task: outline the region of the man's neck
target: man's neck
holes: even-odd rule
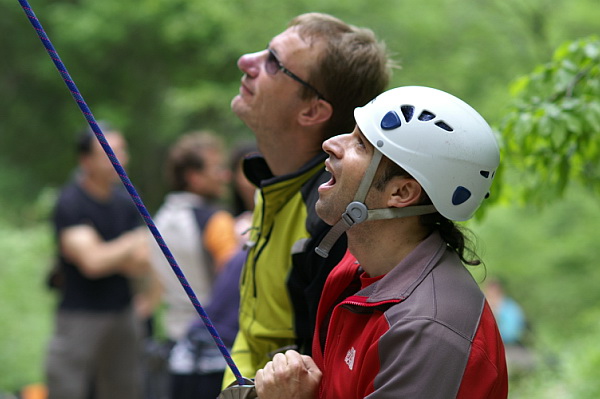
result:
[[[261,146],[266,148],[258,147],[274,176],[280,176],[296,172],[304,165],[320,153],[322,152],[320,144],[310,145],[301,142],[297,143],[289,142],[284,145],[272,146]]]
[[[113,183],[100,180],[101,179],[94,179],[93,177],[86,174],[82,174],[79,179],[80,184],[85,191],[91,196],[96,199],[102,201],[107,199],[111,196],[113,188]]]
[[[368,222],[354,226],[347,233],[349,250],[356,258],[369,276],[374,277],[386,274],[394,268],[426,238],[426,234],[418,224],[418,220],[408,220],[413,218],[402,219],[380,220]]]
[[[315,156],[322,151],[322,141],[323,133],[319,127],[307,127],[301,126],[293,120],[283,125],[272,126],[268,125],[260,126],[255,133],[258,148],[274,176],[280,176],[289,174],[297,171]]]

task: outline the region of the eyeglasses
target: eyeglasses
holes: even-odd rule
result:
[[[285,74],[304,86],[310,89],[316,93],[319,99],[327,101],[321,93],[317,89],[307,82],[302,79],[285,67],[282,64],[273,51],[268,47],[268,55],[265,61],[265,69],[269,75],[274,75],[281,70]]]

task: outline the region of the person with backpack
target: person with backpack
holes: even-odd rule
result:
[[[223,268],[214,281],[212,295],[203,306],[213,326],[218,332],[223,344],[230,350],[239,328],[238,318],[240,297],[239,290],[239,281],[242,269],[247,253],[246,243],[251,221],[249,217],[254,207],[254,187],[245,177],[241,167],[243,158],[256,152],[256,147],[250,143],[236,146],[230,155],[230,167],[232,174],[232,210],[236,223],[236,230],[240,243],[240,247]],[[221,384],[227,364],[205,324],[205,320],[197,318],[189,327],[185,337],[176,343],[169,356],[169,366],[173,379],[172,399],[215,399],[221,391]]]
[[[238,248],[238,241],[235,231],[235,222],[231,213],[218,207],[217,202],[226,192],[231,174],[226,166],[223,145],[215,135],[207,132],[196,132],[183,135],[171,148],[166,159],[166,175],[171,189],[154,217],[156,225],[201,303],[205,302],[211,295],[213,279]],[[166,306],[164,317],[167,337],[174,341],[182,338],[190,324],[198,315],[158,245],[153,245],[153,266],[159,276],[164,290],[163,301]]]
[[[210,131],[188,133],[179,138],[170,149],[166,161],[166,175],[171,189],[154,218],[157,227],[201,304],[206,304],[211,296],[215,279],[228,262],[238,252],[240,244],[235,228],[235,220],[231,213],[219,207],[217,202],[227,191],[231,173],[227,167],[223,143]],[[167,338],[171,345],[185,338],[191,324],[200,317],[158,245],[152,244],[152,263],[162,285],[164,309],[163,322]],[[175,368],[170,368],[171,399],[182,398],[195,382],[189,382],[194,366],[187,364],[175,364]]]

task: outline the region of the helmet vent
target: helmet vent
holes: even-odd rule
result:
[[[394,111],[389,111],[382,119],[380,124],[382,129],[385,130],[392,130],[397,128],[401,126],[401,122],[400,118],[396,112]]]
[[[462,186],[458,186],[455,190],[452,197],[452,204],[456,206],[461,204],[467,201],[471,196],[471,192],[466,188]]]
[[[480,170],[480,175],[486,178],[489,178],[490,174],[490,173],[491,172],[482,170],[481,172]]]
[[[435,125],[449,132],[452,132],[453,130],[453,128],[451,127],[443,121],[439,121],[435,123]]]
[[[405,105],[400,107],[406,121],[406,122],[410,122],[414,115],[414,106]]]
[[[432,113],[426,110],[422,111],[418,118],[418,120],[423,121],[429,121],[435,118],[435,114]]]

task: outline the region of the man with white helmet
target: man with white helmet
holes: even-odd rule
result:
[[[256,376],[256,387],[260,399],[288,397],[301,398],[506,398],[508,389],[504,349],[492,312],[477,284],[463,264],[476,265],[480,262],[455,222],[469,219],[487,196],[499,161],[499,150],[492,130],[477,112],[458,98],[439,90],[422,87],[401,87],[387,91],[365,106],[355,110],[356,127],[353,132],[331,138],[322,145],[329,157],[325,163],[333,178],[320,186],[316,211],[323,220],[334,226],[316,251],[324,257],[339,235],[346,231],[349,251],[328,277],[320,302],[311,358],[293,351],[277,355]]]

